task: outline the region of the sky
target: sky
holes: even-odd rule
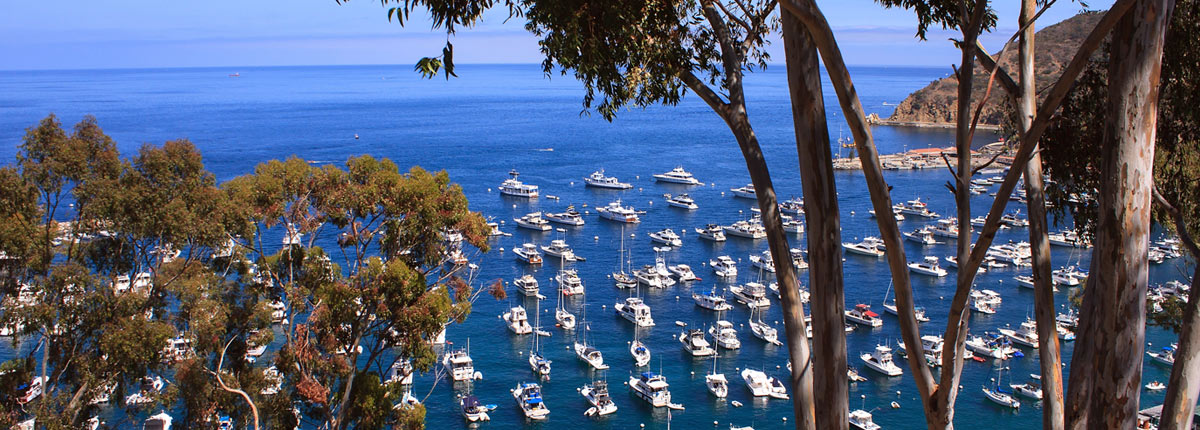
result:
[[[447,36],[443,30],[433,30],[426,16],[414,16],[403,26],[388,21],[386,9],[376,0],[350,0],[339,4],[333,0],[214,0],[196,1],[120,0],[106,1],[62,0],[58,1],[5,1],[0,14],[0,70],[23,70],[318,65],[413,64],[419,57],[439,54]],[[899,9],[884,9],[870,0],[826,0],[818,2],[833,28],[848,65],[947,66],[958,62],[959,55],[948,40],[957,32],[931,29],[926,42],[915,38],[916,21],[911,12]],[[456,63],[538,63],[542,60],[535,38],[524,30],[520,18],[506,21],[508,11],[494,11],[478,26],[452,35]],[[992,2],[999,15],[998,29],[982,38],[986,46],[994,52],[1016,30],[1019,0],[997,0]],[[1077,1],[1066,0],[1055,3],[1040,20],[1043,26],[1068,18],[1084,8]],[[776,61],[782,61],[783,46],[775,33],[770,51]],[[1090,9],[1107,9],[1113,0],[1087,1]]]

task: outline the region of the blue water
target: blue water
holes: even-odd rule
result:
[[[653,249],[646,234],[668,226],[682,232],[709,223],[728,223],[749,216],[753,201],[732,198],[727,190],[749,182],[739,149],[723,123],[699,100],[689,95],[679,106],[624,110],[613,123],[581,113],[581,86],[567,76],[547,79],[535,65],[461,66],[458,79],[422,81],[405,66],[0,72],[0,160],[12,161],[25,129],[52,111],[68,126],[91,113],[127,156],[144,144],[187,137],[202,151],[207,166],[221,181],[250,172],[257,163],[293,155],[316,162],[336,163],[359,153],[391,158],[399,164],[447,170],[469,197],[472,209],[503,222],[513,236],[493,240],[491,253],[472,257],[480,267],[479,283],[534,273],[549,296],[557,262],[535,269],[516,263],[510,250],[526,242],[545,243],[562,236],[588,261],[576,264],[587,286],[587,296],[566,301],[577,316],[586,302],[592,340],[613,367],[605,373],[620,411],[601,420],[582,417],[588,406],[576,390],[595,376],[566,349],[573,337],[556,328],[542,347],[554,364],[551,381],[544,384],[545,399],[552,412],[548,422],[532,424],[522,419],[508,391],[519,382],[534,380],[526,361],[531,338],[511,336],[496,316],[519,303],[532,310],[536,304],[513,292],[505,302],[483,296],[466,322],[449,328],[448,339],[458,348],[471,341],[471,354],[485,378],[469,387],[484,402],[500,405],[484,428],[545,428],[569,422],[592,428],[666,428],[667,415],[634,398],[623,385],[633,370],[626,343],[633,337],[632,325],[612,314],[612,305],[629,294],[615,289],[605,275],[616,268],[622,226],[597,218],[591,209],[619,198],[645,212],[641,224],[625,227],[635,266],[653,263]],[[747,308],[739,305],[725,317],[740,326],[742,350],[721,353],[720,368],[731,380],[731,396],[723,402],[710,397],[702,381],[712,362],[692,359],[678,347],[676,320],[698,325],[711,323],[716,316],[695,306],[689,297],[692,290],[708,291],[716,277],[701,263],[721,254],[742,260],[739,283],[757,278],[746,257],[766,249],[766,242],[731,238],[723,245],[702,241],[689,232],[682,247],[667,254],[669,263],[689,263],[704,280],[696,284],[643,292],[658,324],[642,336],[655,355],[651,366],[668,377],[674,399],[688,408],[673,414],[672,426],[752,425],[756,428],[792,428],[790,401],[752,399],[736,371],[749,366],[785,377],[786,348],[767,346],[749,333]],[[801,191],[783,66],[751,75],[747,81],[749,111],[781,197],[799,196]],[[888,379],[859,366],[858,354],[900,339],[894,318],[887,314],[884,327],[848,334],[849,359],[870,381],[851,385],[851,408],[874,409],[875,420],[886,428],[920,428],[924,422],[910,375]],[[858,67],[851,70],[867,111],[886,117],[905,95],[948,73],[943,69]],[[987,422],[1004,427],[1033,427],[1040,423],[1039,405],[1025,400],[1020,411],[1001,410],[985,400],[979,388],[995,376],[994,363],[966,363],[957,410],[958,423]],[[1029,269],[999,269],[980,276],[977,284],[1005,295],[996,315],[970,317],[975,332],[1021,323],[1033,311],[1031,290],[1017,288],[1012,278]],[[940,170],[887,172],[895,201],[920,197],[941,214],[953,213],[953,199],[943,185],[950,175]],[[846,255],[846,304],[871,303],[878,311],[891,277],[883,260]],[[837,172],[845,242],[877,234],[861,173]],[[453,395],[466,388],[418,376],[413,392],[426,398],[428,429],[465,428]],[[589,211],[586,225],[559,233],[532,233],[514,228],[512,218],[532,211],[557,211],[571,204]],[[881,153],[952,144],[953,134],[946,130],[876,127],[874,133]],[[914,294],[934,320],[922,326],[923,334],[943,331],[954,278],[913,277]],[[668,207],[660,196],[685,189],[651,182],[650,176],[681,164],[709,185],[687,189],[702,208],[690,213]],[[511,168],[561,201],[502,198],[495,190]],[[599,167],[636,186],[632,191],[618,192],[584,188],[581,178]],[[1004,363],[1017,381],[1039,371],[1035,353]],[[1151,267],[1151,283],[1185,278],[1181,260]],[[1089,252],[1054,247],[1054,266],[1088,265]],[[906,242],[909,259],[953,254],[953,245],[921,247]],[[834,138],[844,129],[833,91],[825,89]],[[1151,327],[1148,340],[1159,346],[1175,340],[1171,333]],[[1144,380],[1166,380],[1166,368],[1147,363]],[[1026,229],[1001,231],[997,241],[1028,240]],[[974,215],[985,214],[991,197],[979,196],[972,199]],[[1161,394],[1143,393],[1143,405],[1161,403]],[[779,321],[779,306],[775,300],[764,320]],[[908,232],[928,222],[911,219],[900,224]],[[1065,343],[1064,361],[1068,363],[1073,344]],[[792,237],[792,246],[804,247],[803,237]],[[552,326],[553,312],[544,315],[544,326]],[[731,399],[746,404],[739,409],[728,405]],[[554,307],[554,299],[543,303],[543,311]],[[1066,303],[1065,288],[1055,300]]]

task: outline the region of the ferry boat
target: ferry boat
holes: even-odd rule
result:
[[[546,219],[542,217],[542,212],[534,212],[515,219],[514,220],[520,228],[524,228],[537,231],[547,231],[551,230],[551,227]]]
[[[684,330],[678,337],[682,345],[684,350],[694,357],[701,357],[713,355],[715,352],[710,345],[703,330],[699,329]]]
[[[641,222],[637,213],[632,207],[621,206],[621,201],[619,199],[604,206],[596,209],[602,218],[618,222],[627,223],[636,223]]]
[[[934,237],[932,232],[926,228],[922,228],[912,232],[904,233],[905,238],[910,241],[925,245],[935,245],[940,243]]]
[[[957,239],[959,234],[956,218],[939,219],[936,224],[931,226],[926,227],[933,235],[946,238]]]
[[[753,184],[748,184],[745,186],[731,189],[732,194],[736,197],[751,199],[756,199],[756,192]]]
[[[490,421],[490,417],[488,413],[491,410],[486,406],[481,404],[477,397],[473,395],[459,396],[460,410],[465,419],[471,423],[486,421]]]
[[[633,188],[633,185],[629,183],[622,183],[615,177],[605,176],[603,168],[594,172],[589,176],[584,178],[585,186],[610,189],[624,190]]]
[[[909,262],[908,265],[910,271],[914,273],[938,277],[942,277],[947,275],[947,271],[938,264],[938,257],[934,256],[926,256],[923,262]]]
[[[673,231],[673,229],[667,228],[656,232],[649,233],[648,235],[652,241],[658,243],[674,247],[680,247],[682,243],[680,236]]]
[[[877,345],[874,351],[870,353],[864,353],[860,355],[860,359],[871,369],[879,372],[890,377],[899,376],[903,374],[903,370],[892,361],[891,348],[885,345]]]
[[[1175,359],[1175,349],[1169,346],[1168,347],[1164,347],[1158,352],[1151,351],[1147,352],[1153,362],[1169,366],[1173,366]]]
[[[870,306],[866,304],[857,304],[854,309],[845,311],[845,317],[852,322],[869,327],[881,327],[884,323],[877,313],[871,311]]]
[[[699,235],[700,238],[716,242],[722,242],[726,240],[723,228],[715,224],[709,224],[704,228],[695,228],[695,232]]]
[[[713,310],[718,312],[731,310],[733,307],[727,302],[725,298],[716,294],[715,287],[708,293],[693,293],[692,296],[697,306],[706,309]]]
[[[769,273],[775,273],[776,271],[769,249],[760,254],[751,254],[748,258],[752,266],[763,270]]]
[[[623,303],[619,302],[613,306],[617,314],[634,323],[639,327],[653,327],[655,324],[651,314],[651,309],[640,297],[627,297]]]
[[[859,430],[881,430],[881,426],[873,422],[873,417],[871,413],[861,409],[857,409],[849,413],[849,423],[850,427]]]
[[[542,264],[542,257],[538,250],[537,246],[531,243],[525,243],[520,247],[513,250],[513,252],[519,260],[526,262],[527,264],[534,265]]]
[[[512,170],[508,173],[511,177],[503,182],[499,187],[499,191],[503,195],[526,198],[537,198],[539,189],[537,185],[525,184],[516,178],[520,175],[516,170]]]
[[[881,257],[885,255],[885,247],[883,241],[876,237],[866,237],[861,243],[843,243],[844,250],[850,253],[874,257]]]
[[[678,166],[670,171],[665,173],[653,175],[654,179],[659,182],[692,185],[702,185],[702,182],[696,179],[692,174],[688,172],[681,166]]]
[[[684,193],[673,196],[667,193],[666,198],[669,206],[689,210],[693,210],[698,209],[698,205],[696,204],[694,199],[690,197],[687,193]]]
[[[509,330],[518,335],[525,335],[533,332],[533,328],[529,323],[527,313],[523,306],[517,306],[511,308],[501,316]]]
[[[717,276],[724,278],[736,278],[737,274],[736,262],[728,256],[719,256],[717,259],[709,261],[709,265],[713,269]]]
[[[442,364],[453,381],[457,382],[462,381],[470,381],[478,379],[483,379],[481,373],[474,370],[472,358],[469,355],[469,349],[461,349],[450,352],[443,357]]]
[[[1021,323],[1017,330],[1005,328],[997,330],[1010,339],[1015,343],[1032,348],[1038,348],[1038,336],[1036,322],[1027,318],[1026,322]]]
[[[564,212],[556,213],[546,213],[544,217],[546,221],[572,226],[581,226],[585,224],[585,221],[580,213],[571,205]]]
[[[514,280],[513,283],[521,294],[528,297],[536,297],[540,295],[538,280],[531,275],[527,274]]]
[[[664,376],[656,374],[652,372],[643,372],[637,376],[631,376],[628,384],[631,390],[640,398],[655,407],[665,407],[671,405],[671,394],[669,390],[669,385]]]
[[[601,416],[611,414],[616,412],[618,408],[611,398],[608,389],[607,382],[603,380],[597,380],[585,385],[580,389],[581,395],[593,406],[586,411],[584,416]]]
[[[585,289],[582,281],[576,269],[563,269],[554,277],[559,286],[559,290],[564,296],[568,296],[584,294]]]
[[[715,342],[718,347],[728,349],[739,349],[741,345],[740,341],[737,336],[737,332],[732,323],[725,320],[718,320],[714,326],[710,327],[709,334],[713,336]]]
[[[735,285],[728,287],[728,290],[742,303],[753,309],[760,309],[770,307],[770,302],[766,294],[766,287],[760,283],[754,282],[748,282],[743,286]]]
[[[894,209],[899,211],[904,214],[914,215],[929,218],[938,218],[941,216],[928,209],[927,204],[921,201],[918,197],[917,199],[911,200],[905,203],[901,203],[894,205]]]
[[[547,418],[550,412],[543,402],[540,385],[536,383],[519,383],[515,389],[511,390],[513,396],[526,418],[533,420],[543,420]]]
[[[729,235],[757,240],[765,238],[766,234],[765,228],[759,222],[742,220],[744,221],[738,221],[728,226],[723,227],[726,234]]]
[[[789,398],[784,384],[776,378],[769,376],[765,372],[747,368],[741,371],[741,376],[754,397],[771,397],[785,400]]]
[[[696,276],[689,265],[683,264],[678,264],[676,265],[668,266],[668,270],[677,277],[680,282],[687,282],[698,281],[701,279]]]
[[[545,255],[561,262],[567,262],[582,261],[582,259],[575,254],[570,246],[566,244],[565,240],[555,239],[548,245],[541,246],[540,249]]]
[[[596,370],[604,370],[610,368],[604,362],[602,353],[597,349],[584,343],[578,342],[578,341],[574,343],[574,351],[577,357],[588,364]]]

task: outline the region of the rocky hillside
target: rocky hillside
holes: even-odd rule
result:
[[[1036,33],[1035,57],[1037,76],[1037,89],[1039,93],[1053,84],[1085,38],[1102,16],[1102,12],[1085,12],[1061,22],[1042,29]],[[952,77],[940,79],[913,93],[900,103],[888,121],[929,123],[933,125],[942,124],[953,127],[956,117],[957,81]],[[999,125],[1002,121],[1001,103],[1008,103],[1008,99],[997,83],[981,115],[980,124]],[[972,100],[982,100],[987,82],[988,72],[976,64]],[[1000,62],[1015,80],[1016,70],[1017,47],[1015,43],[1007,49]]]

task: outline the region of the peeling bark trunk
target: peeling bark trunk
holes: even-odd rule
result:
[[[814,391],[823,394],[814,400],[814,409],[822,412],[816,416],[817,429],[846,429],[848,425],[848,404],[847,353],[844,326],[844,285],[842,259],[840,215],[821,85],[818,51],[810,34],[794,16],[785,10],[782,14],[782,27],[787,63],[787,72],[799,164],[804,195],[806,233],[810,263],[809,272],[813,334]]]
[[[1135,426],[1139,406],[1145,323],[1145,301],[1148,273],[1147,259],[1150,219],[1157,94],[1159,86],[1163,37],[1174,3],[1170,0],[1139,0],[1115,27],[1111,47],[1109,74],[1109,103],[1102,147],[1102,178],[1092,261],[1081,310],[1079,342],[1072,360],[1066,413],[1068,428],[1131,428]]]
[[[1182,328],[1179,337],[1179,347],[1176,352],[1175,363],[1172,367],[1162,411],[1160,430],[1191,429],[1193,424],[1194,411],[1200,386],[1200,351],[1200,313],[1197,309],[1199,300],[1190,300],[1186,307]],[[1200,285],[1200,264],[1194,271],[1191,285]],[[1193,258],[1200,259],[1200,255],[1193,254]]]

